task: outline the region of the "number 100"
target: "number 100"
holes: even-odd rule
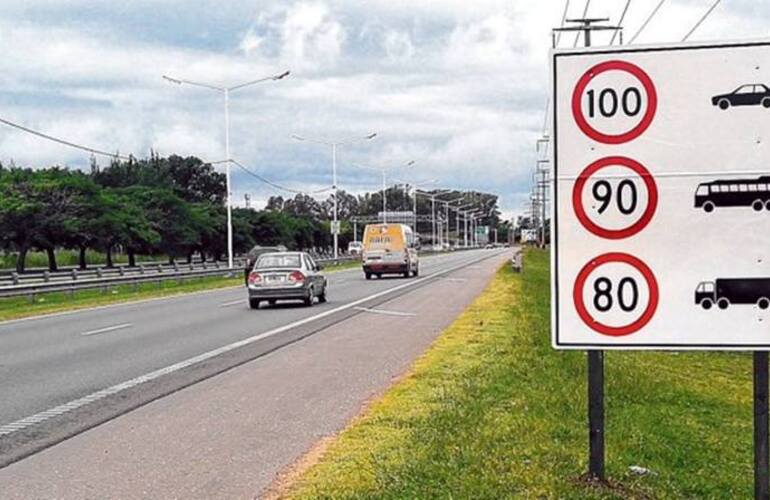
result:
[[[625,115],[631,117],[636,116],[640,112],[642,104],[641,93],[636,87],[630,87],[623,91],[620,100],[617,92],[611,88],[602,89],[598,94],[598,109],[600,114],[604,117],[609,118],[616,115],[620,106]],[[596,114],[596,93],[594,89],[587,91],[588,101],[588,111],[589,117],[594,118]]]

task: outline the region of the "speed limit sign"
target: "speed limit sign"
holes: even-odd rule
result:
[[[553,91],[552,292],[552,342],[558,349],[770,349],[770,193],[770,119],[770,69],[765,66],[770,54],[770,41],[721,44],[680,44],[667,46],[625,47],[554,50],[551,55]]]

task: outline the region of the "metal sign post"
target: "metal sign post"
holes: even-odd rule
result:
[[[754,482],[755,498],[767,500],[770,496],[770,469],[768,461],[768,353],[764,351],[755,351],[753,359],[754,419]]]

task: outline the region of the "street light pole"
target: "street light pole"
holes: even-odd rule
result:
[[[337,179],[336,156],[337,143],[332,143],[332,163],[333,185],[333,225],[332,229],[333,239],[333,255],[334,259],[338,259],[338,249],[339,245],[338,240],[339,227],[338,222],[338,196]]]
[[[225,165],[226,189],[227,235],[228,261],[228,268],[233,269],[233,244],[232,209],[231,167],[232,159],[230,153],[229,98],[230,92],[236,90],[259,83],[267,81],[275,81],[283,79],[290,74],[289,70],[282,73],[250,81],[230,87],[225,87],[199,82],[171,77],[167,75],[162,75],[162,78],[172,83],[179,85],[184,84],[206,88],[223,93],[224,99],[225,143],[225,157],[224,161]]]
[[[338,222],[338,203],[337,168],[336,155],[338,146],[349,144],[357,141],[370,140],[377,136],[377,133],[372,133],[363,137],[354,137],[339,141],[326,141],[307,138],[297,135],[292,135],[292,138],[299,141],[306,141],[327,146],[331,146],[332,151],[333,203],[333,221],[332,225],[333,243],[333,255],[336,260],[339,254],[338,247],[338,235],[339,231]]]
[[[382,187],[383,223],[387,223],[387,198],[386,175],[388,170],[390,170],[405,167],[409,167],[415,164],[414,160],[406,161],[403,165],[399,165],[388,167],[376,167],[363,165],[352,163],[351,165],[357,168],[368,170],[379,171],[381,174]]]
[[[224,88],[224,104],[225,126],[225,155],[226,165],[226,184],[227,194],[226,198],[227,208],[227,240],[228,262],[228,268],[233,269],[233,241],[232,218],[232,208],[231,167],[231,162],[229,128],[229,89]]]
[[[383,210],[383,223],[387,223],[387,212],[386,189],[386,172],[383,168],[382,173],[382,190],[383,196],[382,194]]]

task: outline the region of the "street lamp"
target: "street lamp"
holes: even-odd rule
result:
[[[410,160],[401,165],[397,165],[389,167],[381,167],[367,166],[354,163],[350,164],[357,168],[374,171],[377,171],[381,173],[382,183],[383,219],[383,223],[387,223],[387,210],[386,187],[386,175],[389,170],[393,170],[395,169],[409,167],[415,164],[415,160]]]
[[[458,201],[464,200],[464,196],[460,196],[451,200],[436,200],[440,203],[443,203],[445,207],[446,231],[446,238],[447,244],[449,244],[450,236],[450,230],[449,205]]]
[[[408,186],[412,185],[411,186],[415,192],[413,198],[413,219],[414,223],[413,228],[414,232],[417,233],[417,195],[418,187],[436,183],[438,179],[430,179],[428,180],[411,182],[397,179],[393,179],[397,182],[403,183],[405,186],[404,190],[407,197],[408,197]]]
[[[338,141],[327,141],[307,138],[295,134],[291,136],[294,140],[310,142],[332,147],[332,151],[333,201],[333,222],[332,226],[333,242],[333,255],[336,260],[338,257],[338,237],[339,233],[338,218],[338,209],[337,196],[338,198],[337,181],[336,152],[338,146],[345,145],[359,141],[370,140],[376,137],[377,133],[372,133],[362,137],[353,137]]]
[[[225,87],[162,75],[162,78],[172,83],[179,85],[186,84],[205,88],[223,93],[224,97],[225,141],[226,184],[227,196],[226,200],[227,208],[227,236],[228,258],[228,268],[233,269],[233,245],[231,189],[231,183],[230,166],[231,162],[229,138],[229,93],[261,82],[281,80],[291,73],[287,70],[282,73],[266,77],[253,80],[230,87]]]
[[[415,197],[419,194],[423,196],[427,197],[431,199],[432,225],[432,237],[431,242],[435,247],[436,241],[436,218],[435,207],[436,197],[450,192],[452,191],[444,189],[431,192],[426,192],[418,190],[415,190]]]

